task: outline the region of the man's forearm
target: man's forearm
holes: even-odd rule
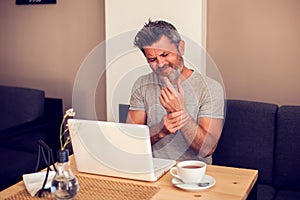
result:
[[[159,123],[155,125],[150,127],[149,130],[150,128],[150,132],[151,138],[150,136],[152,146],[154,144],[164,137],[167,133],[168,132],[165,127],[163,122],[163,118],[162,121]]]
[[[204,118],[200,119],[200,123],[196,123],[191,117],[188,122],[181,130],[182,134],[186,141],[194,151],[200,154],[200,156],[205,157],[211,155],[214,151],[217,145],[219,138],[221,134],[222,126],[222,120],[220,119]],[[203,125],[204,127],[201,126]]]
[[[166,134],[162,132],[160,132],[156,134],[152,136],[151,136],[150,140],[151,138],[151,144],[153,145],[154,144],[164,137]]]
[[[200,151],[206,132],[191,118],[190,117],[186,125],[181,128],[181,132],[184,138],[189,145],[194,151],[198,153]]]

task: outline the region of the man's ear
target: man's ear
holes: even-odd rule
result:
[[[185,48],[185,42],[182,40],[181,40],[178,45],[178,50],[181,56],[185,55],[184,54]]]

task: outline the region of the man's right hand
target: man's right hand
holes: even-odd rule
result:
[[[182,128],[188,121],[190,117],[189,116],[186,112],[182,111],[176,111],[178,112],[174,112],[166,114],[163,118],[159,126],[160,127],[162,127],[158,133],[152,135],[151,138],[151,143],[153,144],[157,142],[164,137],[169,134],[173,134],[177,132],[176,131]],[[155,128],[157,130],[158,126],[157,128],[158,125],[155,126],[150,128],[150,132],[155,132]]]

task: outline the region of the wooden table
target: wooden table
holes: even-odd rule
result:
[[[128,183],[142,184],[144,185],[161,187],[158,193],[156,193],[153,199],[162,200],[167,200],[171,199],[174,200],[178,199],[201,200],[216,200],[220,199],[221,200],[225,199],[236,200],[246,199],[254,185],[258,177],[258,171],[256,170],[237,168],[209,165],[207,167],[207,174],[215,178],[216,184],[211,188],[198,192],[194,192],[182,190],[173,186],[171,182],[172,178],[171,174],[168,172],[161,178],[156,182],[147,182],[139,181],[110,177],[95,175],[91,174],[81,173],[77,171],[75,162],[73,157],[71,157],[71,165],[75,174],[83,176],[92,177],[100,177],[103,179],[111,180]],[[22,181],[0,192],[0,199],[3,199],[12,195],[22,190],[26,187]]]

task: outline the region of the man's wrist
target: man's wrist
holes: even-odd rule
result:
[[[164,132],[160,132],[156,134],[151,137],[151,143],[153,144],[157,142],[164,137],[165,137],[166,134]]]

